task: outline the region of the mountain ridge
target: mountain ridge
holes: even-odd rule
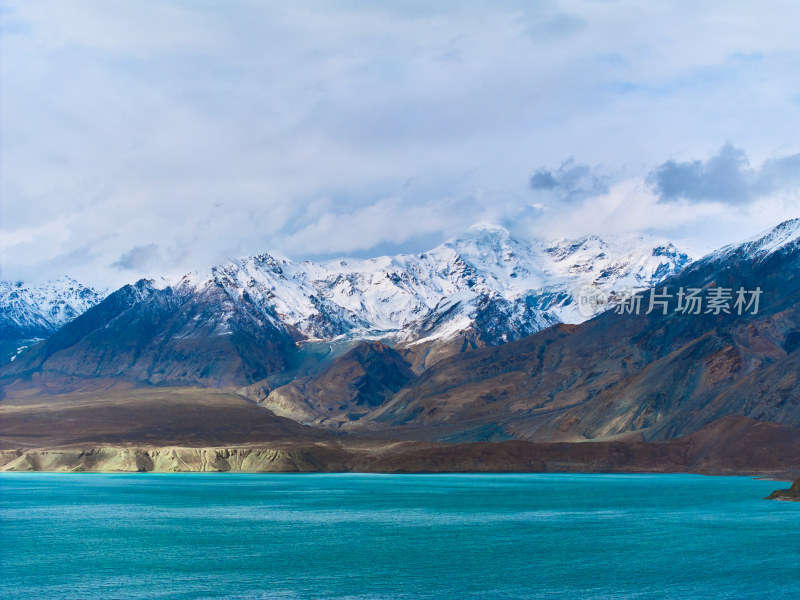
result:
[[[442,341],[449,347],[437,354],[446,357],[454,348],[501,344],[530,334],[558,322],[584,320],[573,295],[580,285],[590,284],[610,292],[617,288],[643,289],[682,269],[691,259],[670,243],[641,235],[606,242],[597,236],[554,242],[520,242],[502,228],[484,224],[425,253],[354,261],[340,260],[319,265],[310,262],[298,263],[264,254],[213,266],[208,274],[193,273],[176,280],[144,280],[120,289],[57,332],[55,337],[26,352],[0,373],[18,376],[40,371],[85,376],[123,376],[147,383],[247,384],[291,370],[305,352],[291,345],[342,340],[383,339],[394,344],[425,344],[425,352]],[[225,375],[221,366],[212,367],[213,375],[201,366],[204,354],[229,368]],[[281,358],[263,356],[267,347],[282,353]]]

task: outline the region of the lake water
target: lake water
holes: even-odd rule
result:
[[[307,598],[388,599],[419,598],[485,599],[670,598],[788,598],[800,596],[800,504],[761,500],[781,483],[749,479],[674,475],[400,475],[92,474],[4,474],[0,476],[0,598],[31,599],[284,599]]]

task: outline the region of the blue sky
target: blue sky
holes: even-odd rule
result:
[[[0,249],[4,279],[38,279],[68,274],[92,284],[115,285],[147,275],[184,272],[240,255],[273,250],[298,259],[424,250],[482,220],[503,224],[523,238],[646,231],[675,239],[699,252],[751,235],[800,213],[800,4],[791,1],[735,2],[542,1],[538,2],[333,2],[52,0],[4,1],[0,18]]]

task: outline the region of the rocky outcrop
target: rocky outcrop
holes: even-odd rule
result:
[[[766,499],[786,501],[791,501],[800,502],[800,478],[794,480],[793,484],[789,489],[777,490],[770,494]]]

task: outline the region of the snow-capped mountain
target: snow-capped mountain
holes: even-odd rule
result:
[[[234,302],[244,300],[263,309],[262,317],[275,326],[291,329],[304,340],[330,340],[344,336],[354,338],[387,337],[403,342],[446,338],[473,326],[481,331],[486,343],[494,344],[524,336],[557,322],[578,323],[588,318],[578,310],[574,294],[583,285],[594,285],[607,292],[647,288],[682,269],[691,259],[669,242],[642,235],[605,239],[594,236],[573,240],[523,242],[511,236],[505,228],[482,224],[426,253],[360,260],[340,260],[323,263],[298,262],[268,254],[240,259],[215,267],[206,275],[194,273],[170,285],[186,294],[210,286],[222,287]]]
[[[559,321],[578,322],[588,318],[576,308],[575,293],[586,284],[608,291],[647,288],[682,269],[690,258],[667,242],[641,236],[604,240],[594,236],[576,240],[522,242],[500,227],[481,225],[425,253],[363,260],[340,260],[323,263],[299,262],[266,254],[236,260],[172,281],[142,280],[117,291],[3,368],[6,376],[46,371],[92,377],[121,377],[153,383],[202,383],[206,385],[229,385],[297,372],[323,348],[298,342],[385,339],[404,346],[418,345],[426,365],[449,352],[479,345],[496,345],[528,335]]]
[[[324,370],[272,390],[260,404],[280,415],[340,431],[443,441],[478,441],[520,438],[535,441],[581,441],[631,436],[649,441],[687,436],[723,419],[749,421],[761,428],[771,422],[788,426],[782,435],[797,438],[796,427],[800,426],[800,388],[797,384],[800,360],[800,220],[793,219],[748,240],[702,257],[662,284],[671,291],[696,289],[713,298],[713,290],[760,290],[760,304],[741,311],[735,309],[705,310],[690,315],[673,304],[669,310],[635,313],[608,311],[593,320],[573,327],[549,329],[509,344],[438,361],[433,369],[409,377],[407,369],[414,354],[392,354],[377,344],[361,344],[356,350],[333,360]]]
[[[0,281],[0,340],[16,340],[47,337],[68,322],[103,300],[106,295],[105,290],[98,290],[83,285],[71,278],[66,277],[45,282],[29,283]]]

